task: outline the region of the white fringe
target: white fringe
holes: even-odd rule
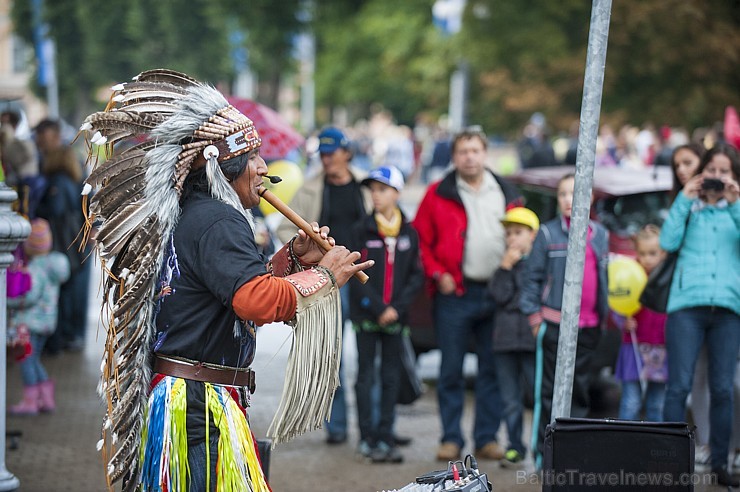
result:
[[[277,412],[267,432],[267,436],[272,439],[273,446],[287,441],[308,431],[320,428],[330,414],[334,393],[339,384],[339,369],[342,347],[342,332],[341,303],[339,290],[333,287],[330,293],[322,297],[304,311],[297,314],[294,329],[294,338],[289,357],[281,401]]]

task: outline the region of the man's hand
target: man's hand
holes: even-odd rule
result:
[[[359,252],[350,252],[345,246],[335,246],[325,254],[319,263],[319,265],[326,267],[333,273],[338,287],[343,286],[356,272],[369,268],[375,264],[374,260],[370,260],[357,264],[353,264],[362,257]]]
[[[455,281],[453,277],[450,273],[446,272],[438,276],[437,282],[437,286],[438,290],[441,294],[448,295],[453,294],[456,290],[456,285]]]
[[[378,324],[384,327],[389,325],[397,321],[399,317],[397,311],[392,306],[388,306],[381,314],[378,318]]]
[[[324,253],[320,246],[313,241],[303,230],[299,230],[297,236],[293,241],[293,251],[295,255],[299,257],[304,264],[315,264],[319,263],[324,255]],[[321,227],[315,222],[311,222],[311,228],[323,238],[328,240],[331,245],[335,246],[335,240],[329,236],[329,229],[327,226]]]
[[[629,331],[633,331],[637,328],[637,324],[636,320],[632,317],[631,316],[626,318],[625,325],[625,329]]]

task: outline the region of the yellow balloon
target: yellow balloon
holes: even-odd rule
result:
[[[644,289],[647,281],[647,276],[642,266],[632,258],[621,256],[610,261],[608,267],[608,303],[610,308],[617,313],[626,316],[633,316],[640,308],[639,297]]]
[[[265,187],[269,190],[283,202],[289,204],[298,189],[302,186],[304,178],[302,169],[295,163],[285,160],[273,161],[268,166],[268,175],[273,176],[278,176],[283,179],[280,183],[272,184],[266,179],[264,182]],[[259,205],[261,211],[266,216],[277,211],[274,207],[262,198]]]

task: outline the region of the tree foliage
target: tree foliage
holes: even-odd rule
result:
[[[444,112],[446,108],[449,76],[452,63],[449,53],[449,45],[432,25],[431,0],[375,0],[362,2],[356,0],[337,10],[335,2],[319,3],[315,25],[318,55],[316,73],[317,101],[329,107],[343,106],[351,108],[355,116],[366,116],[374,102],[391,110],[399,121],[411,123],[418,112],[425,110]]]
[[[62,114],[80,116],[89,110],[96,90],[148,68],[163,66],[178,69],[214,83],[227,82],[234,76],[232,32],[243,31],[250,65],[260,81],[258,99],[276,107],[279,87],[295,69],[294,48],[296,34],[309,29],[315,34],[317,50],[315,81],[318,107],[350,109],[351,120],[368,115],[376,103],[390,109],[400,122],[411,123],[420,111],[438,115],[447,112],[450,73],[461,60],[470,66],[469,122],[482,124],[490,133],[516,133],[535,110],[544,113],[555,129],[565,129],[579,116],[591,4],[582,0],[531,0],[527,1],[468,0],[461,33],[446,37],[432,25],[432,0],[253,0],[247,2],[232,0],[109,0],[103,3],[80,0],[44,0],[44,18],[57,45]],[[740,2],[723,0],[621,0],[613,2],[602,111],[603,121],[697,126],[710,124],[720,118],[726,105],[740,106]],[[32,18],[29,1],[15,1],[12,13],[17,32],[28,41],[32,42]]]
[[[613,2],[603,97],[602,119],[637,124],[647,121],[691,127],[711,124],[722,116],[725,105],[740,105],[740,72],[736,69],[740,58],[740,3],[723,0],[621,0]],[[473,70],[471,117],[493,131],[511,131],[519,128],[534,111],[542,111],[556,128],[564,129],[579,116],[591,9],[590,3],[579,0],[508,2],[493,0],[476,0],[468,3],[461,39],[462,52],[471,62]]]

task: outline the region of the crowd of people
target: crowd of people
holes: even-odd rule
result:
[[[545,222],[526,206],[517,188],[487,166],[489,139],[477,128],[449,135],[443,126],[429,125],[413,130],[395,126],[386,113],[352,129],[325,128],[315,137],[320,169],[302,185],[289,204],[306,221],[327,226],[335,242],[355,251],[371,279],[367,284],[339,282],[343,324],[350,324],[358,342],[357,381],[347,381],[342,366],[329,417],[324,423],[327,444],[340,445],[348,440],[349,411],[345,392],[354,388],[359,435],[357,457],[373,463],[398,463],[404,460],[399,448],[411,441],[395,431],[395,412],[401,385],[403,342],[408,333],[411,304],[424,288],[430,298],[441,361],[436,391],[441,427],[437,461],[459,461],[468,437],[461,424],[465,401],[464,357],[472,341],[478,361],[475,389],[475,420],[471,435],[475,457],[518,467],[530,452],[536,465],[541,466],[545,428],[550,421],[575,175],[562,175],[557,187],[558,216]],[[689,394],[693,421],[697,426],[697,462],[707,461],[720,484],[739,485],[727,464],[730,456],[740,468],[740,381],[736,369],[740,353],[740,159],[736,148],[717,140],[691,144],[684,133],[666,128],[623,129],[617,136],[604,124],[599,140],[597,165],[630,167],[667,164],[674,172],[673,203],[664,225],[644,224],[634,238],[635,258],[648,275],[670,254],[677,257],[666,313],[644,308],[626,318],[608,310],[609,231],[593,220],[588,227],[571,409],[571,416],[588,415],[592,362],[603,329],[610,323],[623,330],[623,343],[614,366],[622,387],[618,418],[686,422]],[[27,326],[31,343],[21,362],[24,387],[23,401],[8,408],[12,414],[30,415],[54,410],[53,378],[46,374],[39,354],[82,349],[86,330],[90,243],[72,246],[84,224],[80,204],[84,169],[73,149],[61,141],[59,123],[45,119],[35,128],[35,142],[17,140],[13,134],[18,115],[2,114],[2,159],[6,182],[20,190],[19,211],[32,220],[32,234],[16,253],[31,277],[32,288],[8,300],[10,329]],[[534,115],[517,147],[523,168],[574,162],[576,134],[561,144],[549,143],[544,118]],[[399,208],[399,198],[408,180],[430,181],[413,220]],[[280,242],[311,257],[307,239],[289,220],[282,220],[274,232]],[[534,400],[531,443],[523,443],[524,404]],[[205,185],[187,181],[193,201]],[[290,320],[296,310],[269,317],[262,320]],[[500,424],[505,424],[508,443],[500,442]],[[255,172],[265,174],[264,163],[254,162]],[[169,342],[163,339],[158,349],[166,354]],[[259,198],[241,202],[254,208]],[[170,308],[162,316],[178,317]]]
[[[436,458],[443,461],[459,460],[466,441],[461,425],[464,398],[463,357],[471,340],[479,357],[475,391],[474,453],[478,457],[517,466],[528,453],[521,437],[525,392],[534,390],[532,456],[540,467],[546,426],[550,420],[565,272],[565,264],[575,175],[564,175],[557,186],[558,217],[540,225],[537,215],[525,207],[516,189],[486,166],[488,140],[479,130],[459,132],[449,143],[450,168],[428,187],[411,224],[418,235],[420,259],[432,303],[435,330],[442,356],[437,391],[442,433]],[[596,221],[589,222],[582,290],[571,416],[586,416],[589,411],[589,386],[594,373],[591,362],[605,326],[618,326],[624,333],[614,372],[623,389],[617,417],[630,420],[687,421],[686,400],[692,393],[692,418],[699,429],[698,450],[709,448],[707,461],[720,484],[737,484],[727,465],[730,452],[733,426],[733,383],[739,345],[734,341],[740,316],[739,265],[740,215],[738,180],[740,172],[737,149],[726,143],[714,143],[711,148],[687,142],[671,148],[666,162],[659,162],[669,144],[669,134],[664,128],[661,148],[643,134],[649,151],[641,165],[670,165],[674,174],[673,205],[665,225],[645,224],[634,237],[635,259],[648,275],[671,253],[679,257],[665,314],[644,307],[627,318],[609,310],[608,298],[609,232]],[[393,445],[386,426],[369,433],[370,380],[376,372],[367,358],[380,348],[383,397],[372,404],[388,405],[385,393],[396,389],[385,382],[389,371],[385,351],[395,354],[397,349],[382,339],[371,338],[355,325],[362,358],[356,386],[360,427],[359,456],[372,456],[373,443]],[[380,326],[391,298],[379,304],[380,286],[372,296],[350,284],[350,292],[363,292],[361,301],[351,303],[349,318],[365,317],[371,306]],[[366,255],[388,238],[374,238],[352,243]],[[374,199],[371,221],[382,235],[382,216]],[[387,279],[388,267],[379,262],[368,273]],[[498,443],[499,425],[505,422],[509,443]],[[328,172],[332,149],[320,150],[321,160]],[[403,174],[392,167],[382,166],[372,172]],[[599,165],[632,166],[623,160]],[[536,371],[535,354],[543,361]],[[368,340],[374,348],[367,353]]]
[[[33,140],[18,138],[16,132],[20,119],[18,112],[5,111],[1,118],[0,156],[6,183],[16,189],[19,197],[15,208],[32,223],[31,237],[16,249],[12,268],[15,273],[12,281],[25,277],[24,287],[12,290],[7,299],[10,339],[15,343],[26,343],[27,349],[18,351],[23,376],[24,392],[22,401],[10,407],[9,412],[16,415],[36,414],[40,411],[53,411],[55,407],[54,378],[46,374],[40,354],[55,355],[64,350],[78,352],[84,348],[87,321],[90,261],[84,261],[90,252],[90,245],[76,241],[84,223],[80,198],[83,176],[83,165],[77,154],[62,138],[59,121],[44,119],[36,125]]]

